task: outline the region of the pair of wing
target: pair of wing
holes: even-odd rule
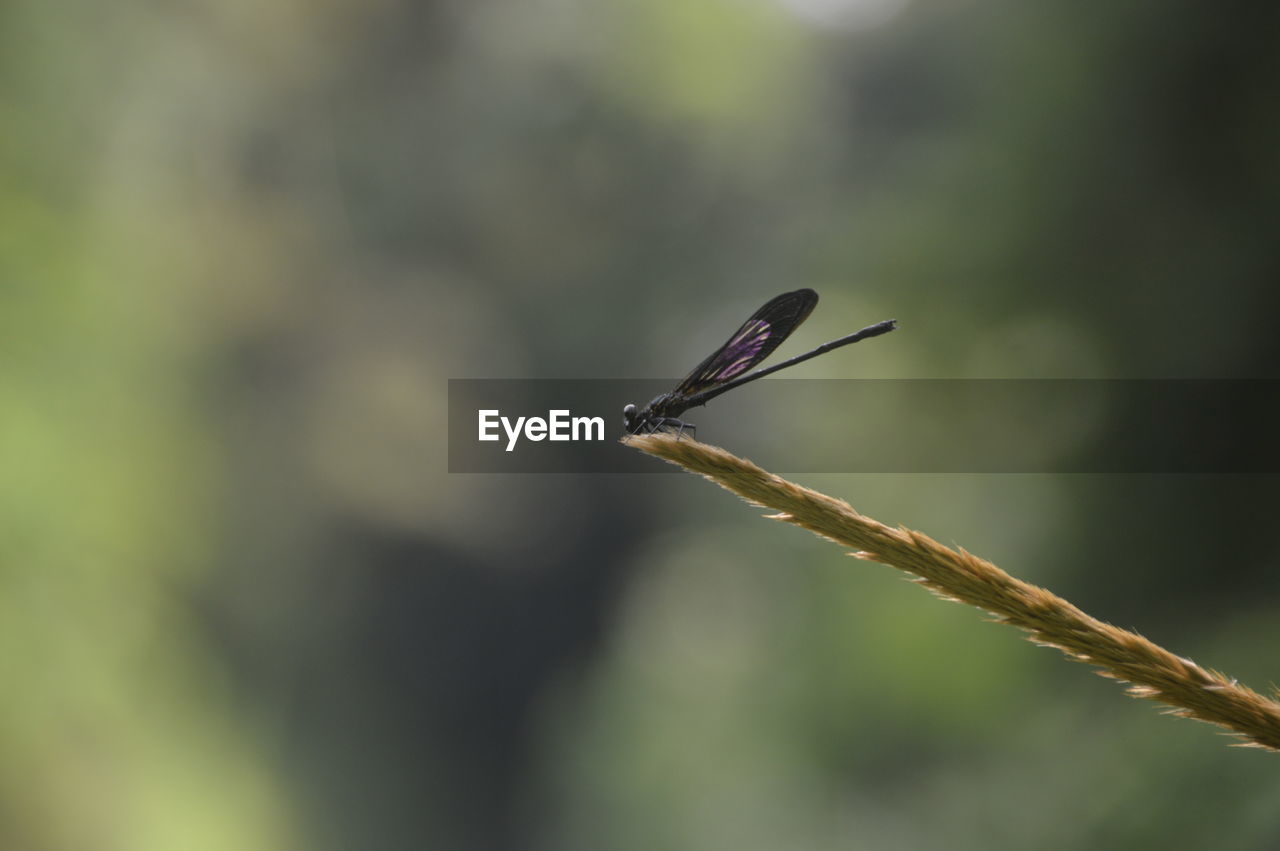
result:
[[[730,339],[690,372],[674,391],[676,396],[690,396],[738,377],[768,357],[811,313],[818,300],[817,292],[806,288],[782,294],[769,301],[747,320]]]

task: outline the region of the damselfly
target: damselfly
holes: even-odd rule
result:
[[[711,399],[736,387],[843,346],[896,329],[896,319],[879,322],[776,365],[743,375],[748,370],[768,357],[809,315],[818,301],[818,294],[809,288],[778,295],[755,312],[727,342],[705,359],[671,392],[658,396],[641,409],[630,403],[623,410],[626,432],[644,434],[666,429],[697,431],[695,426],[678,418],[685,410],[703,405]]]

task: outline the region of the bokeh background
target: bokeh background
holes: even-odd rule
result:
[[[790,352],[894,315],[900,332],[805,366],[807,376],[1228,378],[1277,376],[1280,302],[1280,13],[1254,4],[976,0],[362,0],[184,3],[12,0],[0,7],[0,541],[0,847],[21,851],[388,849],[1276,848],[1280,843],[1280,762],[1122,696],[1120,688],[827,543],[773,523],[692,476],[449,476],[444,445],[448,377],[654,378],[680,375],[766,297],[803,285],[824,297]],[[815,476],[804,479],[886,522],[921,528],[1259,689],[1280,678],[1279,491],[1269,476]],[[757,391],[733,409],[822,453],[838,453],[876,411],[775,411]],[[1207,442],[1231,442],[1211,411],[1185,412]]]

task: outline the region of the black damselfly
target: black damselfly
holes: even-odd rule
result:
[[[704,360],[671,392],[658,396],[641,409],[630,403],[623,409],[626,431],[632,434],[645,434],[667,429],[696,431],[696,426],[678,419],[682,413],[736,387],[843,346],[895,330],[896,319],[879,322],[773,366],[742,375],[747,370],[764,360],[809,316],[819,298],[813,289],[801,289],[776,296],[753,314],[728,341]]]

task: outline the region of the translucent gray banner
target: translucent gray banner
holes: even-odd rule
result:
[[[697,437],[754,459],[781,473],[1054,473],[1271,474],[1280,472],[1280,380],[986,380],[764,379],[715,399],[709,406],[687,410],[681,418],[697,425]],[[449,470],[453,473],[611,473],[660,472],[671,468],[617,442],[623,434],[622,407],[630,401],[642,407],[679,380],[548,380],[450,379],[449,384]]]

